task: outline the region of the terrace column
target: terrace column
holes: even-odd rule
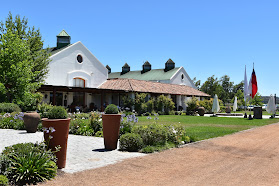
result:
[[[56,105],[56,90],[57,89],[53,88],[53,101],[52,105]]]
[[[135,93],[131,93],[130,96],[132,99],[135,99]],[[133,111],[135,108],[133,104],[132,109]]]
[[[181,101],[182,97],[181,99],[182,96],[181,95],[177,95],[177,101],[176,99],[177,105],[177,111],[178,111],[180,106],[182,106]]]

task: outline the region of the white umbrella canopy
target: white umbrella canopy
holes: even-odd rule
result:
[[[275,114],[276,110],[275,100],[273,95],[271,93],[270,98],[268,102],[266,110],[268,113]]]
[[[215,94],[213,102],[212,111],[214,113],[218,112],[220,109],[218,99],[217,94]]]
[[[237,109],[237,97],[235,95],[235,98],[233,106],[233,111],[235,112]]]

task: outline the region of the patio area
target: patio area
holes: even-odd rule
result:
[[[146,155],[142,153],[138,153],[122,152],[117,150],[109,151],[105,151],[104,146],[103,138],[86,136],[69,135],[68,142],[66,167],[62,171],[69,173],[73,173],[85,170],[97,168],[116,163],[128,158],[138,157],[141,156]],[[39,142],[43,141],[43,133],[41,132],[32,133],[28,133],[24,130],[0,129],[1,142],[0,145],[0,153],[7,146],[19,143],[32,142],[32,143]]]

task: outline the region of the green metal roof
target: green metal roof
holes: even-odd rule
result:
[[[64,29],[56,36],[69,36],[70,38],[70,36]]]
[[[166,72],[165,73],[164,69],[153,69],[149,71],[142,74],[141,71],[131,71],[126,73],[122,75],[121,76],[121,72],[116,72],[108,74],[108,78],[110,79],[119,78],[124,78],[141,80],[150,81],[167,80],[168,80],[176,73],[179,68],[178,66],[177,68],[175,68]]]

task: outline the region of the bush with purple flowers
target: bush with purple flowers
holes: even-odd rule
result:
[[[0,128],[5,129],[12,129],[21,130],[25,129],[24,123],[23,120],[24,113],[22,112],[17,113],[13,112],[14,113],[6,113],[2,115],[0,113]]]
[[[119,139],[123,134],[130,133],[131,133],[132,129],[136,122],[137,124],[138,120],[138,118],[134,115],[136,114],[128,115],[122,114],[121,117],[120,129],[119,134]]]

